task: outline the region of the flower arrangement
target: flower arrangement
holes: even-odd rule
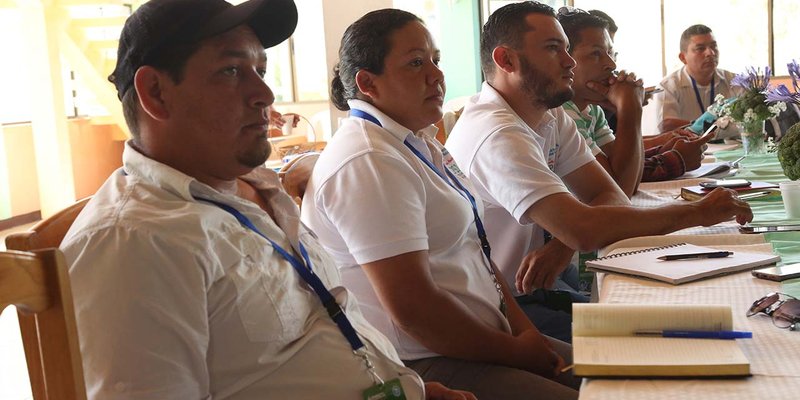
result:
[[[777,155],[784,172],[789,179],[794,180],[800,179],[800,122],[789,128],[787,132],[778,143],[776,147]],[[787,65],[792,82],[794,94],[783,84],[775,88],[766,91],[766,98],[767,102],[781,103],[786,102],[796,104],[800,106],[800,86],[798,82],[800,79],[800,67],[795,59]]]
[[[737,122],[746,124],[753,123],[758,123],[777,116],[781,112],[786,110],[786,104],[780,100],[771,105],[767,104],[767,93],[771,76],[771,69],[766,66],[763,75],[760,68],[748,67],[744,73],[738,74],[731,80],[731,85],[741,87],[745,89],[741,95],[734,99],[727,100],[721,95],[717,95],[714,102],[708,110],[722,118],[727,117]]]

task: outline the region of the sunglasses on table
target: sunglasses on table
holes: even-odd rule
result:
[[[749,317],[761,313],[772,317],[773,324],[779,328],[793,330],[799,330],[798,322],[800,322],[800,300],[790,295],[784,293],[772,292],[754,302],[746,314]]]

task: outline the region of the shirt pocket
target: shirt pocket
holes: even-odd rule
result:
[[[284,344],[295,340],[303,335],[307,318],[311,312],[311,307],[314,294],[302,288],[299,284],[297,275],[290,264],[268,244],[263,245],[253,241],[247,241],[243,246],[243,255],[240,261],[227,272],[237,291],[236,307],[244,329],[249,339],[254,342],[265,342],[275,344]]]

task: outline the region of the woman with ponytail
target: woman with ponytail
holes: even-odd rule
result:
[[[571,349],[569,345],[541,335],[519,308],[492,264],[490,248],[482,226],[483,204],[448,152],[433,139],[437,129],[432,125],[441,118],[445,86],[443,73],[439,68],[439,51],[421,20],[409,12],[389,9],[370,12],[348,27],[342,39],[330,95],[337,108],[350,111],[318,160],[308,185],[302,208],[302,220],[318,234],[321,243],[336,259],[345,286],[357,295],[365,316],[392,341],[404,362],[427,380],[439,381],[452,388],[472,391],[481,399],[576,399],[578,382],[572,375],[559,373],[569,360]]]

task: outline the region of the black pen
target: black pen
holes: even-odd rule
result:
[[[717,251],[715,252],[689,253],[685,254],[674,254],[666,255],[658,257],[659,260],[668,261],[690,259],[715,258],[722,258],[727,257],[733,254],[733,252],[727,251]]]

